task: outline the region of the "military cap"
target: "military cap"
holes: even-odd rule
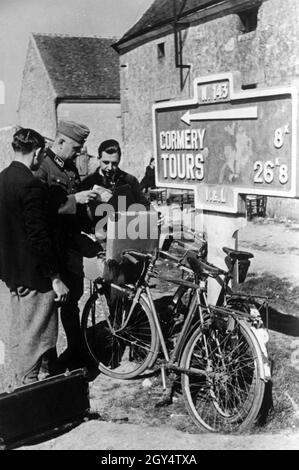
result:
[[[57,131],[62,134],[72,139],[81,144],[85,144],[84,143],[88,136],[90,132],[89,128],[86,126],[82,124],[77,123],[73,121],[63,121],[61,120],[58,125]]]

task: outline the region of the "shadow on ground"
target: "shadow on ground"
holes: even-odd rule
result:
[[[257,306],[260,310],[260,311],[264,324],[267,325],[270,330],[278,332],[288,336],[299,337],[299,319],[295,316],[282,313],[270,306],[268,308],[268,315],[266,307],[257,304]]]
[[[68,433],[72,430],[80,426],[84,422],[94,420],[99,420],[101,416],[97,413],[91,413],[87,412],[82,417],[78,418],[72,422],[65,423],[59,426],[47,428],[35,435],[24,436],[24,438],[17,441],[12,441],[4,445],[5,450],[13,450],[25,445],[31,447],[29,446],[34,446],[62,436]]]

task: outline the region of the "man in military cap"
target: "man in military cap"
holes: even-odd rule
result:
[[[84,278],[82,256],[74,247],[73,242],[75,235],[80,235],[81,230],[88,231],[88,216],[86,210],[86,204],[99,196],[92,190],[78,191],[80,182],[80,176],[75,164],[75,159],[80,153],[90,131],[86,126],[72,121],[60,121],[57,130],[54,142],[51,148],[47,148],[39,168],[35,175],[48,186],[53,217],[53,225],[60,254],[61,269],[60,270],[63,281],[70,290],[68,301],[61,308],[61,319],[66,335],[68,346],[66,366],[71,369],[86,365],[83,343],[83,339],[81,334],[78,302],[83,293],[83,282]]]
[[[64,204],[59,207],[59,214],[76,214],[77,210],[77,204],[85,204],[96,197],[95,192],[89,191],[77,192],[80,181],[79,174],[75,164],[76,157],[80,155],[83,146],[89,134],[89,129],[85,126],[72,121],[60,121],[57,130],[55,139],[51,148],[47,148],[39,169],[35,174],[50,187],[54,185],[66,190],[67,196]]]

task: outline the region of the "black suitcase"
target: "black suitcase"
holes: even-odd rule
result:
[[[6,449],[13,448],[40,438],[49,436],[52,432],[56,432],[68,425],[76,423],[83,419],[86,415],[90,408],[89,395],[89,387],[84,368],[75,371],[57,376],[17,388],[10,393],[4,393],[0,394],[0,445],[2,449]]]

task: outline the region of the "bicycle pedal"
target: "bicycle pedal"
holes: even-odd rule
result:
[[[164,397],[163,395],[162,399],[155,404],[155,408],[159,408],[164,406],[171,405],[173,402],[172,391],[165,391],[167,392],[163,392]]]

